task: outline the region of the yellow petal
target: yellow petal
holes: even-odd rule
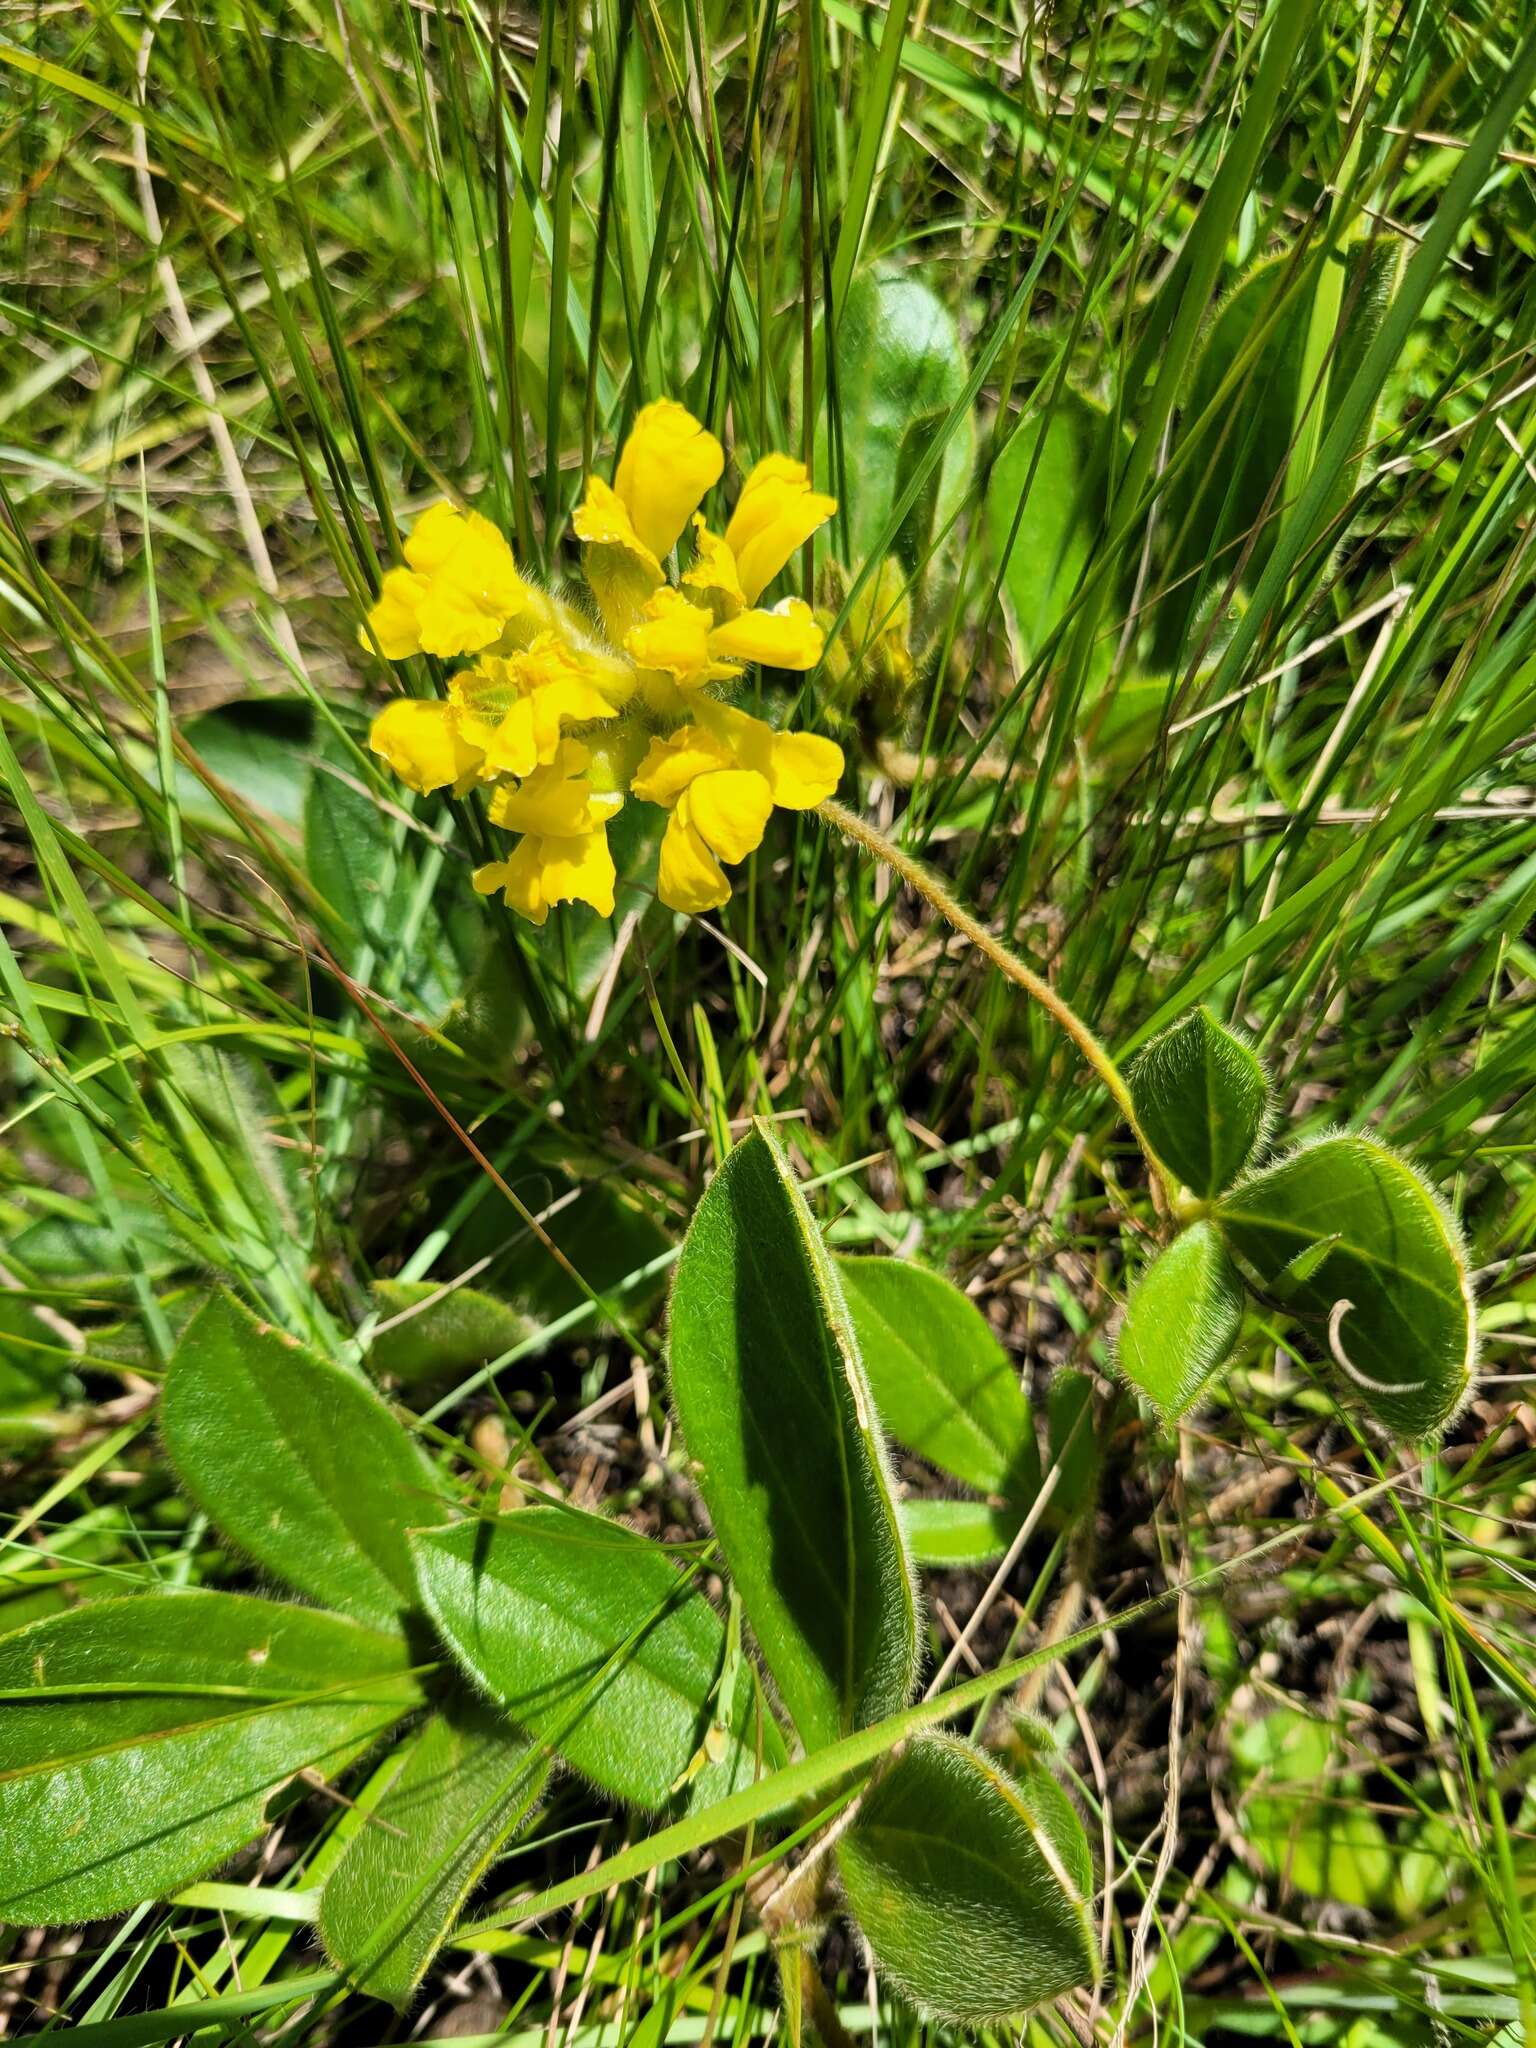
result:
[[[697,725],[688,725],[665,738],[654,739],[631,782],[632,793],[644,801],[671,808],[695,778],[711,771],[735,767],[736,761],[730,746],[718,735]]]
[[[775,733],[771,740],[765,772],[776,805],[792,809],[810,809],[834,793],[843,773],[844,757],[841,748],[830,739],[811,733]]]
[[[711,614],[669,587],[662,587],[646,602],[641,621],[626,634],[625,649],[642,669],[663,670],[685,689],[697,688],[710,681],[732,678],[740,672],[734,665],[714,659],[711,653]]]
[[[421,651],[418,623],[420,605],[428,587],[426,578],[408,569],[396,568],[386,572],[381,583],[379,598],[367,615],[367,628],[359,632],[360,644],[371,651],[376,644],[388,660],[403,660]]]
[[[719,480],[725,461],[720,443],[678,402],[666,398],[647,405],[638,413],[622,450],[614,480],[614,491],[625,506],[638,539],[659,559],[669,553],[705,493]]]
[[[458,732],[454,712],[446,703],[397,698],[375,717],[370,734],[370,746],[410,788],[425,794],[444,787],[456,787],[474,778],[482,757],[478,749],[466,743]]]
[[[619,645],[651,594],[664,582],[658,557],[638,538],[622,501],[605,482],[594,476],[588,478],[584,500],[573,516],[573,528],[582,544],[584,575],[600,610],[608,636]]]
[[[770,611],[752,609],[715,628],[710,637],[710,651],[714,656],[799,671],[810,670],[821,658],[825,638],[810,607],[798,598],[789,598]]]
[[[768,780],[754,770],[734,769],[705,773],[694,780],[679,801],[675,817],[683,824],[693,826],[720,860],[733,864],[742,860],[759,846],[774,804]]]
[[[661,845],[658,873],[658,893],[662,902],[670,908],[694,914],[720,907],[729,900],[730,886],[720,865],[697,829],[681,822],[675,814],[669,821]]]
[[[490,522],[477,513],[460,514],[447,504],[433,506],[417,523],[405,545],[406,559],[423,583],[417,606],[417,629],[422,650],[444,657],[476,652],[498,640],[507,621],[523,610],[528,598],[507,541]]]
[[[765,722],[731,706],[712,703],[703,708],[711,728],[732,754],[736,765],[757,771],[768,783],[775,805],[796,809],[811,808],[833,792],[843,771],[843,754],[838,744],[813,733],[780,733]]]
[[[542,926],[547,920],[551,899],[546,888],[540,840],[525,837],[506,860],[481,867],[474,872],[473,881],[477,892],[490,895],[500,888],[508,905],[532,923]]]
[[[610,719],[614,711],[607,697],[583,677],[568,676],[559,678],[535,690],[531,699],[538,738],[540,760],[548,760],[564,726]]]
[[[542,886],[550,902],[584,901],[605,918],[612,915],[615,903],[616,870],[607,842],[606,825],[601,824],[582,835],[568,838],[546,837],[537,840],[542,864]]]
[[[696,515],[693,521],[696,533],[695,558],[681,580],[684,587],[702,592],[717,622],[733,618],[744,608],[745,602],[734,557],[723,539],[711,533],[701,515]]]
[[[547,770],[539,770],[516,788],[506,784],[496,790],[488,812],[492,825],[519,832],[563,838],[575,837],[592,829],[591,786],[583,779],[548,778]]]
[[[746,602],[754,605],[762,591],[796,551],[836,510],[836,500],[814,491],[804,465],[782,454],[770,454],[757,463],[747,478],[724,538],[734,557]]]
[[[513,662],[506,657],[486,655],[471,668],[456,673],[448,683],[448,698],[455,711],[458,729],[464,739],[483,750],[488,749],[509,711],[519,702],[521,694]]]
[[[511,707],[489,737],[485,745],[483,772],[487,777],[522,777],[530,775],[538,766],[540,755],[533,702],[527,699],[519,699]]]
[[[407,561],[413,569],[429,575],[442,569],[461,545],[466,521],[451,503],[443,501],[433,505],[417,519],[403,549]]]

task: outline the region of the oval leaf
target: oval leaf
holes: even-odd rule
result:
[[[996,1509],[981,1501],[918,1498],[900,1503],[901,1520],[914,1561],[925,1567],[963,1567],[985,1564],[1002,1556],[1019,1527],[1019,1512]]]
[[[728,1671],[726,1627],[702,1591],[684,1581],[661,1546],[598,1516],[551,1506],[422,1533],[416,1540],[423,1595],[440,1632],[466,1671],[514,1720],[531,1730],[605,1791],[648,1811],[663,1808],[685,1789],[689,1806],[707,1805],[781,1765],[785,1754],[776,1726],[763,1714],[761,1768],[758,1763],[758,1703],[750,1666],[739,1657]],[[721,1700],[723,1674],[731,1696]]]
[[[1254,1052],[1201,1005],[1149,1043],[1128,1068],[1127,1079],[1141,1127],[1158,1156],[1197,1197],[1212,1198],[1234,1181],[1263,1138],[1268,1113],[1269,1087],[1265,1070]]]
[[[1031,1499],[1039,1484],[1039,1459],[1030,1410],[1014,1368],[979,1309],[943,1277],[898,1259],[839,1256],[835,1262],[845,1291],[861,1355],[881,1421],[902,1444],[980,1492],[1021,1500]]]
[[[407,1387],[452,1379],[500,1356],[528,1338],[535,1326],[517,1310],[492,1295],[463,1285],[446,1289],[438,1282],[376,1281],[373,1294],[382,1320],[370,1346],[369,1363],[372,1370]]]
[[[319,1357],[253,1317],[230,1297],[216,1294],[188,1325],[171,1360],[162,1400],[162,1429],[167,1453],[185,1489],[227,1537],[297,1590],[379,1626],[397,1624],[402,1610],[417,1604],[407,1529],[435,1518],[432,1468],[378,1395],[360,1378]]]
[[[215,1591],[184,1591],[94,1602],[0,1637],[0,1838],[8,1844],[0,1886],[0,1918],[20,1925],[81,1921],[114,1914],[179,1889],[207,1872],[262,1832],[268,1798],[302,1768],[332,1778],[420,1700],[401,1640],[336,1615]]]
[[[1113,427],[1105,410],[1070,390],[1040,394],[1047,416],[1027,418],[1018,424],[993,465],[986,491],[986,523],[992,550],[1002,566],[1003,579],[1026,659],[1041,652],[1066,612],[1093,554],[1095,538],[1107,514]]]
[[[350,1843],[322,1892],[320,1930],[327,1953],[357,1988],[398,2006],[406,2004],[456,1921],[467,1897],[510,1838],[527,1824],[538,1806],[549,1769],[547,1756],[488,1708],[464,1699],[429,1720],[402,1756],[400,1770]]]
[[[1457,1229],[1450,1214],[1416,1169],[1371,1138],[1350,1135],[1323,1138],[1247,1179],[1222,1200],[1217,1213],[1223,1235],[1268,1291],[1313,1329],[1316,1340],[1375,1414],[1392,1429],[1415,1438],[1431,1434],[1448,1422],[1470,1389],[1476,1358],[1476,1332],[1470,1283]]]
[[[670,1356],[673,1399],[698,1483],[748,1619],[807,1751],[905,1705],[916,1672],[917,1648],[915,1597],[874,1406],[838,1277],[777,1141],[761,1123],[731,1151],[697,1208],[679,1262],[672,1303]]]
[[[852,567],[861,566],[880,545],[912,465],[903,466],[903,446],[916,426],[930,445],[965,390],[969,371],[953,317],[932,290],[915,276],[873,270],[853,280],[838,323],[836,408]],[[916,506],[895,543],[908,570],[921,568],[934,534],[941,535],[965,497],[973,456],[972,426],[968,418],[958,422],[933,475],[931,499]],[[818,487],[836,493],[840,485],[825,427],[819,429],[813,470]],[[829,530],[840,553],[841,518]]]
[[[1209,1222],[1201,1219],[1182,1232],[1142,1273],[1131,1292],[1117,1342],[1118,1365],[1128,1382],[1151,1401],[1166,1422],[1173,1422],[1193,1405],[1229,1356],[1241,1327],[1245,1297],[1241,1279],[1220,1235]]]
[[[949,1736],[929,1736],[915,1742],[874,1783],[837,1850],[846,1897],[882,1975],[928,2015],[969,2026],[999,2021],[1061,1996],[1095,1977],[1097,1960],[1089,1904],[1093,1889],[1092,1864],[1082,1826],[1068,1799],[1045,1765],[1032,1762],[1015,1778],[971,1744]]]

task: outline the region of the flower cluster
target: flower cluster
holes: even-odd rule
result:
[[[697,508],[725,470],[722,445],[679,404],[663,399],[640,410],[609,484],[591,475],[573,522],[598,620],[522,578],[505,538],[485,518],[438,503],[419,519],[404,545],[405,565],[387,572],[361,640],[395,661],[423,652],[447,659],[477,657],[450,677],[446,700],[395,699],[373,723],[371,747],[415,791],[488,789],[490,824],[521,835],[505,856],[477,869],[474,883],[540,925],[556,903],[579,900],[611,915],[616,879],[607,828],[629,795],[668,812],[657,877],[661,901],[686,913],[720,907],[731,894],[725,870],[759,846],[773,808],[810,809],[833,792],[844,768],[840,747],[814,734],[782,732],[723,700],[750,663],[805,672],[823,657],[823,630],[808,605],[793,596],[765,608],[759,602],[776,576],[836,509],[796,460],[770,453],[749,472],[723,535],[712,532]],[[691,538],[674,580],[667,570],[686,534]]]

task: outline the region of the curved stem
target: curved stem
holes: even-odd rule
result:
[[[1085,1062],[1100,1077],[1140,1146],[1150,1168],[1153,1198],[1164,1214],[1178,1190],[1173,1176],[1157,1155],[1140,1124],[1128,1086],[1108,1050],[1062,996],[1003,943],[950,893],[936,875],[859,815],[830,798],[818,805],[818,813],[831,825],[893,871],[998,968],[1000,972],[1046,1010],[1074,1043]]]

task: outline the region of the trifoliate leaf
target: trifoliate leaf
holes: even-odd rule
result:
[[[873,1953],[879,1973],[928,2015],[975,2026],[1032,2009],[1094,1979],[1097,1962],[1090,1909],[1093,1886],[1091,1857],[1078,1815],[1044,1763],[1026,1759],[1021,1775],[1009,1774],[973,1745],[950,1736],[928,1736],[915,1741],[874,1783],[836,1851],[849,1906]]]
[[[1245,1297],[1241,1279],[1221,1236],[1208,1221],[1199,1220],[1184,1231],[1142,1272],[1131,1292],[1117,1342],[1118,1364],[1127,1381],[1151,1401],[1166,1422],[1173,1422],[1194,1404],[1228,1358],[1241,1327]]]
[[[1469,1275],[1455,1220],[1416,1169],[1372,1138],[1349,1135],[1323,1138],[1241,1182],[1219,1203],[1215,1217],[1226,1240],[1263,1286],[1308,1328],[1320,1356],[1331,1357],[1345,1382],[1387,1426],[1409,1437],[1424,1437],[1443,1427],[1466,1397],[1475,1367],[1476,1335]]]
[[[1251,1157],[1263,1135],[1268,1105],[1268,1084],[1264,1069],[1254,1052],[1201,1006],[1190,1012],[1149,1043],[1127,1069],[1127,1079],[1141,1127],[1159,1157],[1196,1196],[1208,1199],[1230,1185]]]

